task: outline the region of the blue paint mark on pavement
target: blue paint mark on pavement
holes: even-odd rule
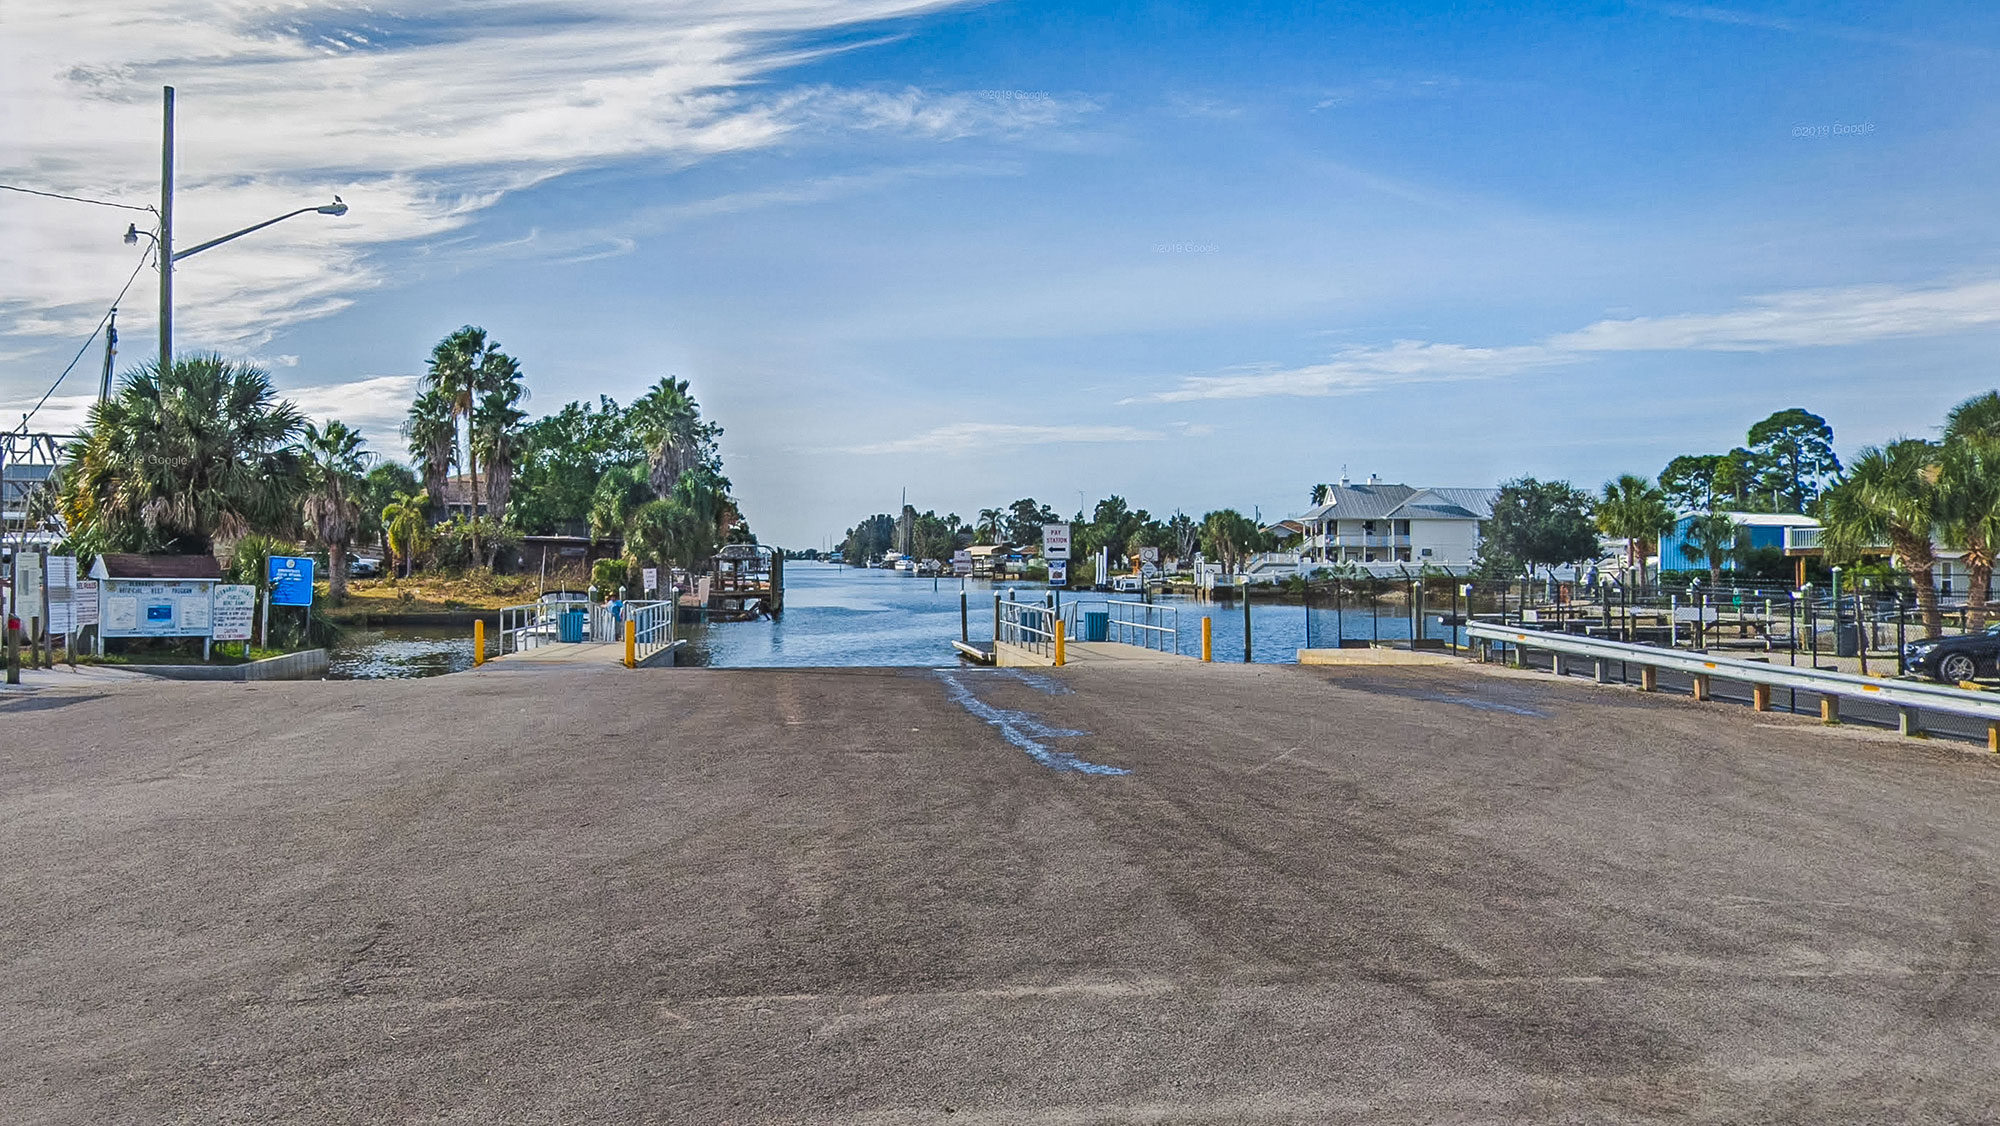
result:
[[[1020,749],[1041,764],[1054,770],[1104,776],[1130,774],[1128,769],[1087,762],[1070,753],[1052,749],[1040,740],[1088,735],[1088,732],[1050,727],[1029,713],[996,707],[979,699],[956,672],[939,671],[936,675],[945,684],[952,699],[975,717],[996,728],[1005,740]]]

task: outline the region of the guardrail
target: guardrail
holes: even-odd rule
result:
[[[1784,688],[1811,693],[1820,699],[1823,722],[1838,723],[1841,699],[1864,700],[1897,708],[1900,733],[1914,735],[1922,734],[1921,713],[1928,712],[1973,718],[1987,724],[1989,750],[2000,751],[2000,697],[1946,686],[1793,667],[1665,648],[1474,622],[1466,630],[1484,659],[1490,660],[1495,647],[1520,651],[1532,650],[1551,653],[1557,675],[1564,673],[1564,657],[1595,660],[1597,680],[1609,681],[1608,663],[1623,662],[1641,668],[1641,690],[1654,690],[1659,669],[1687,674],[1693,679],[1695,699],[1708,699],[1711,680],[1719,679],[1751,685],[1753,707],[1760,711],[1770,710],[1772,688]]]

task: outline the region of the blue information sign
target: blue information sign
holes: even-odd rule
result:
[[[313,603],[314,560],[306,557],[271,556],[268,560],[268,581],[274,585],[268,603],[274,606],[309,606]]]

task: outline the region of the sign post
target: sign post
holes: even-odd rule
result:
[[[1067,584],[1067,563],[1070,557],[1071,541],[1071,526],[1067,523],[1052,523],[1043,525],[1043,549],[1049,572],[1049,586],[1056,589]]]

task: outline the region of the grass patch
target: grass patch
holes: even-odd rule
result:
[[[481,569],[454,572],[428,572],[405,578],[350,580],[346,600],[340,607],[323,606],[323,613],[335,618],[393,618],[399,615],[494,610],[536,601],[542,592],[541,580],[536,574],[500,575]]]

